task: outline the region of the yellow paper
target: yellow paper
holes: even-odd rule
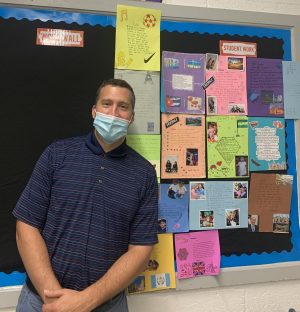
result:
[[[116,37],[115,62],[115,68],[122,69],[146,70],[159,71],[160,69],[160,29],[161,11],[153,9],[120,5],[117,5]]]
[[[158,234],[159,243],[155,245],[150,257],[148,264],[143,273],[136,277],[136,279],[129,285],[128,290],[128,294],[137,293],[151,291],[162,290],[170,288],[176,288],[174,261],[173,234],[169,233],[164,234]]]

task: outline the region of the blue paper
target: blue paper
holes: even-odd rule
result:
[[[194,181],[190,183],[190,207],[189,222],[190,230],[201,230],[224,229],[246,228],[248,225],[248,181]]]
[[[285,119],[300,119],[300,104],[299,106],[300,98],[300,62],[283,61],[283,82],[284,86],[285,106]]]
[[[158,224],[158,233],[169,232],[173,233],[182,232],[189,232],[188,217],[189,188],[188,184],[180,183],[180,181],[175,181],[170,184],[161,184],[160,187],[159,215],[159,221],[163,219],[166,224],[166,228],[164,232]]]

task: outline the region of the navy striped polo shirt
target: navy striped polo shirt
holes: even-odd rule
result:
[[[105,153],[97,141],[93,132],[86,136],[60,140],[50,145],[43,153],[36,164],[31,177],[12,214],[19,220],[39,229],[46,243],[53,269],[62,287],[78,290],[84,289],[104,275],[116,260],[128,250],[128,244],[137,245],[152,245],[158,242],[156,233],[158,202],[158,192],[156,174],[152,165],[140,155],[124,143],[113,151]]]

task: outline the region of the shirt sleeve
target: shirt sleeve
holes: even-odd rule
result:
[[[32,174],[27,184],[12,213],[19,220],[41,230],[43,229],[46,220],[50,197],[51,192],[52,170],[52,165],[53,153],[51,145],[42,153],[35,166]]]
[[[129,243],[133,245],[152,245],[158,243],[157,234],[158,208],[158,187],[156,174],[154,168],[152,172],[150,169],[144,186],[139,208],[131,225],[130,239]]]

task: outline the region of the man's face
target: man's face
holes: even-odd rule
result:
[[[256,218],[252,216],[250,219],[252,225],[255,225],[256,221]]]
[[[102,88],[98,102],[93,106],[92,113],[94,119],[97,111],[98,112],[109,115],[125,119],[132,122],[133,121],[134,113],[133,109],[131,92],[127,89],[122,87],[108,85]]]

